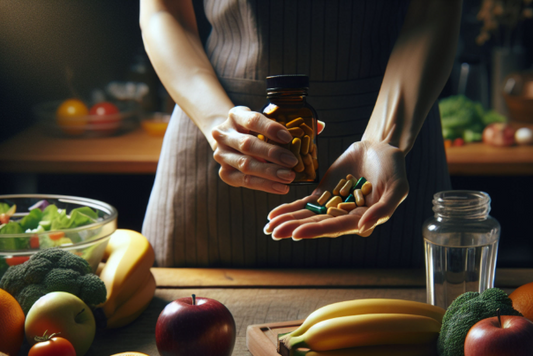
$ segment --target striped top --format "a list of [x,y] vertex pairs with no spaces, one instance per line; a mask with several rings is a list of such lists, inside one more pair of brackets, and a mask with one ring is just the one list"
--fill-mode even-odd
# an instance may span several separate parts
[[[218,166],[204,136],[179,107],[175,109],[164,140],[159,164],[142,231],[155,248],[157,266],[258,268],[291,267],[421,268],[423,264],[422,222],[432,215],[432,194],[450,187],[442,139],[438,107],[434,105],[423,126],[413,148],[405,160],[410,187],[410,194],[388,222],[376,228],[371,237],[345,236],[334,239],[319,239],[295,242],[291,240],[274,241],[263,233],[269,211],[282,203],[294,201],[311,193],[314,186],[293,186],[287,195],[282,196],[228,186],[218,178]],[[375,103],[389,56],[402,25],[409,1],[389,0],[204,0],[203,8],[212,28],[206,43],[206,51],[221,82],[235,105],[245,105],[258,112],[266,101],[265,79],[268,75],[302,73],[310,76],[309,102],[317,111],[320,119],[326,122],[326,128],[317,140],[320,164],[319,175],[354,142],[360,140]]]

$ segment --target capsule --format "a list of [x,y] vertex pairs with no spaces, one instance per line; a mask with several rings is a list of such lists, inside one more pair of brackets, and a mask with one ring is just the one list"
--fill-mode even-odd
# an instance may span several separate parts
[[300,152],[305,155],[309,153],[310,143],[310,138],[308,135],[304,135],[301,140],[302,142]]
[[300,128],[298,127],[288,128],[289,133],[294,137],[296,137],[300,138],[304,136],[304,131]]
[[303,123],[299,126],[305,133],[305,134],[311,137],[315,136],[314,135],[313,129],[308,126],[307,124]]
[[346,180],[351,180],[352,182],[352,187],[354,187],[357,183],[357,178],[350,174],[349,174],[346,176]]
[[339,195],[340,191],[344,185],[345,185],[346,181],[345,179],[341,179],[333,190],[333,195]]
[[358,189],[354,190],[355,201],[357,205],[358,206],[364,206],[365,204],[365,200],[362,192],[361,189]]
[[327,214],[333,216],[339,216],[348,214],[348,212],[342,209],[340,209],[335,207],[331,207],[327,209]]
[[371,182],[368,182],[368,181],[364,183],[361,188],[363,195],[368,195],[372,190],[372,186]]
[[354,187],[354,191],[356,189],[361,189],[361,188],[363,185],[367,180],[363,177],[361,177],[357,182]]
[[318,204],[320,205],[324,205],[328,200],[331,196],[331,194],[328,190],[324,191],[317,201]]
[[345,184],[343,186],[340,190],[339,192],[341,196],[346,197],[350,194],[352,187],[352,181],[350,180],[346,180]]
[[307,203],[305,208],[317,214],[326,214],[327,212],[327,208],[323,206],[319,206],[311,203]]
[[346,202],[355,202],[355,198],[353,194],[351,194],[343,201]]
[[333,207],[337,207],[338,204],[342,202],[342,198],[339,196],[334,196],[326,203],[325,207],[328,208]]
[[291,143],[291,147],[290,148],[291,152],[295,155],[298,160],[298,164],[292,169],[296,172],[302,172],[305,168],[301,155],[300,156],[301,140],[298,138],[294,138]]
[[342,202],[344,203],[339,203],[337,206],[337,208],[344,210],[348,212],[356,208],[356,203],[354,202]]
[[286,126],[288,128],[292,128],[297,127],[304,123],[304,119],[300,117],[299,117],[287,123]]
[[265,136],[261,134],[259,134],[258,133],[257,138],[263,141],[265,141]]

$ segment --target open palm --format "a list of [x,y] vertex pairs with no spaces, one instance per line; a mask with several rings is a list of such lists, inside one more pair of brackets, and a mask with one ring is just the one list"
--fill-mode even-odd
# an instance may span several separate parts
[[[271,233],[273,239],[292,238],[296,240],[323,237],[336,237],[348,234],[357,234],[361,236],[369,236],[377,225],[381,224],[388,220],[402,201],[407,197],[409,187],[406,175],[404,154],[397,148],[385,143],[379,142],[360,141],[351,145],[332,165],[328,170],[315,191],[309,196],[291,203],[279,206],[270,212],[269,217],[270,222],[265,228],[265,233]],[[372,192],[365,197],[366,204],[351,211],[346,215],[335,217],[325,214],[316,214],[304,208],[307,202],[315,202],[322,193],[326,190],[332,191],[341,178],[345,178],[348,173],[356,177],[364,177],[373,184]]]

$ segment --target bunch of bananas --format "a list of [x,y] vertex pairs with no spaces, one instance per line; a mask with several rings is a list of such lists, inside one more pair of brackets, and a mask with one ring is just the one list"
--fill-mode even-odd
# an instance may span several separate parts
[[441,308],[424,303],[397,299],[388,299],[372,298],[341,302],[328,305],[318,309],[309,315],[300,327],[290,333],[280,336],[278,351],[282,356],[290,356],[302,354],[299,349],[310,349],[304,355],[309,356],[356,356],[360,355],[371,356],[383,355],[392,356],[406,355],[413,356],[425,356],[434,354],[436,350],[436,344],[445,310]]
[[107,287],[107,297],[105,302],[97,307],[102,309],[107,321],[107,328],[117,328],[129,324],[139,316],[147,307],[155,294],[156,284],[154,277],[150,269],[154,263],[155,255],[152,247],[146,238],[135,230],[119,229],[114,232],[109,241],[102,261],[106,264],[97,273]]

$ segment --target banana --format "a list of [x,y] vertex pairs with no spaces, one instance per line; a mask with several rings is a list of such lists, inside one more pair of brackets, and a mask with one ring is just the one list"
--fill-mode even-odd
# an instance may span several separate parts
[[431,317],[419,315],[394,313],[380,313],[378,314],[366,314],[337,317],[319,322],[312,326],[302,335],[293,337],[289,336],[283,342],[290,350],[298,348],[308,348],[315,351],[324,351],[374,345],[401,344],[423,344],[435,342],[440,332],[441,323]]
[[105,302],[98,306],[102,309],[107,319],[111,318],[118,308],[131,298],[131,296],[141,289],[143,280],[147,275],[154,262],[155,257],[153,249],[147,239],[141,234],[131,230],[117,229],[111,237],[106,248],[103,260],[105,264],[102,269],[99,276],[103,281],[106,286],[107,292],[107,297]]
[[315,351],[311,350],[300,355],[305,356],[379,356],[436,356],[436,343],[428,343],[430,344],[392,345],[377,345],[326,351]]
[[310,314],[299,328],[287,335],[290,336],[296,336],[301,335],[307,331],[311,326],[319,322],[338,317],[364,314],[387,313],[394,313],[420,315],[430,317],[441,323],[445,310],[442,308],[425,303],[398,299],[376,298],[367,298],[340,302],[327,305],[318,309]]
[[156,283],[153,275],[149,270],[146,279],[142,281],[141,288],[124,303],[115,310],[114,314],[107,319],[107,328],[118,328],[126,325],[130,323],[134,320],[147,308],[153,297],[156,289]]

